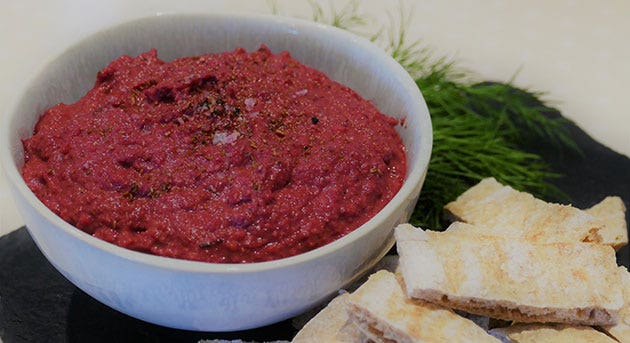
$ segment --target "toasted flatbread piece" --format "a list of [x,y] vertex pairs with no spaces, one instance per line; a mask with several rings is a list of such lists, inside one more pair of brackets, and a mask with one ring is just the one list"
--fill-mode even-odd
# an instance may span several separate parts
[[500,338],[507,338],[506,342],[531,343],[601,343],[615,343],[615,340],[589,326],[574,326],[563,324],[517,324],[504,328],[491,329],[490,333]]
[[452,310],[422,301],[412,300],[406,297],[400,282],[393,273],[386,271],[380,271],[370,276],[369,280],[350,296],[349,303],[350,317],[369,338],[376,342],[499,342],[472,322],[457,315]]
[[487,178],[460,195],[456,200],[446,205],[445,210],[460,221],[468,223],[487,229],[488,234],[528,240],[534,242],[601,242],[601,237],[598,232],[604,224],[586,212],[570,206],[548,203],[535,198],[531,194],[517,191],[510,187],[502,185],[493,178]]
[[425,231],[404,223],[395,229],[399,259],[399,267],[405,283],[408,296],[468,312],[499,319],[523,322],[555,322],[588,325],[611,325],[616,323],[623,303],[614,250],[609,246],[591,243],[556,243],[538,244],[501,237]]
[[630,274],[625,267],[621,266],[619,269],[619,273],[621,274],[622,282],[620,286],[622,289],[624,301],[624,305],[620,312],[620,318],[617,325],[604,327],[602,328],[621,343],[630,343]]
[[586,210],[586,212],[601,220],[604,224],[604,227],[598,232],[602,237],[602,243],[609,245],[618,250],[625,245],[628,244],[628,229],[625,217],[625,213],[626,209],[623,201],[620,197],[614,196],[609,196],[602,200],[601,202]]
[[335,298],[321,311],[306,324],[297,334],[292,341],[294,343],[315,343],[322,342],[341,343],[345,342],[352,343],[360,342],[364,341],[361,333],[355,325],[349,321],[347,310],[347,304],[349,293],[344,293]]

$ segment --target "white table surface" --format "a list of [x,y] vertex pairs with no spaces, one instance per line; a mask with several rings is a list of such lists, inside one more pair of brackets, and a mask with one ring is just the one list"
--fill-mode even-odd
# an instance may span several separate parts
[[[630,2],[621,0],[590,1],[586,0],[526,1],[408,0],[401,3],[412,18],[408,32],[411,39],[419,39],[434,50],[436,56],[447,56],[456,60],[460,66],[471,71],[481,80],[507,81],[513,78],[516,85],[547,93],[546,98],[596,139],[621,153],[630,156],[630,82],[630,43]],[[260,0],[132,1],[23,0],[3,2],[0,14],[0,113],[5,114],[18,89],[49,59],[80,38],[114,23],[158,13],[232,11],[271,13],[270,1]],[[0,179],[0,235],[19,228],[22,222],[8,193],[6,182],[3,175]],[[376,23],[386,24],[390,15],[397,18],[400,1],[364,0],[361,4],[361,11]],[[309,18],[312,12],[307,0],[277,0],[281,14]],[[340,8],[347,1],[320,1],[326,9],[331,2]]]

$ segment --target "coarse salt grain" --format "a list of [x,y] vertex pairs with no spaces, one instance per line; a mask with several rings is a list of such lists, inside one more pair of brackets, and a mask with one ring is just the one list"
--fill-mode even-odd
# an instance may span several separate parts
[[215,133],[213,139],[212,143],[216,145],[220,145],[233,143],[238,137],[239,136],[238,132],[235,131],[230,133],[223,132],[219,132]]
[[245,106],[247,111],[251,111],[255,105],[256,104],[256,100],[252,98],[246,98],[244,101]]

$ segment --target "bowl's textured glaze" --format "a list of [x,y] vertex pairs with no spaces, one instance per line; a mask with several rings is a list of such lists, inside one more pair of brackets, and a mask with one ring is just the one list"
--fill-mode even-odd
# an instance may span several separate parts
[[[110,307],[139,319],[174,328],[209,331],[231,331],[258,327],[294,316],[319,303],[367,270],[393,246],[392,229],[396,225],[409,219],[425,177],[432,147],[432,132],[429,114],[419,90],[409,75],[388,55],[368,41],[341,30],[305,21],[269,16],[226,14],[175,14],[150,17],[125,23],[87,37],[47,64],[28,84],[5,116],[2,126],[0,157],[18,208],[31,235],[48,260],[76,286]],[[179,260],[145,254],[121,248],[95,238],[69,225],[44,206],[27,187],[19,174],[23,161],[21,139],[29,137],[42,110],[60,102],[73,103],[92,87],[97,72],[122,54],[135,55],[155,47],[161,59],[169,60],[178,57],[233,50],[240,46],[251,52],[264,43],[275,53],[286,50],[302,63],[323,71],[330,77],[355,90],[365,98],[374,102],[382,112],[405,121],[398,129],[406,148],[408,168],[406,180],[398,193],[382,211],[355,231],[332,243],[304,254],[270,262],[246,264],[216,264]]]

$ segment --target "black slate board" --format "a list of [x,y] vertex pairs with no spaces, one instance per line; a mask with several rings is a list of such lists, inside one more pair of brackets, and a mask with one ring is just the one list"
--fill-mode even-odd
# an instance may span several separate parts
[[[0,337],[5,343],[26,342],[196,342],[202,339],[282,340],[290,340],[296,332],[289,321],[254,330],[229,333],[206,333],[176,330],[147,323],[124,315],[98,302],[72,285],[49,264],[34,244],[24,227],[0,238]],[[570,197],[574,205],[581,208],[589,207],[608,195],[620,195],[629,209],[630,198],[630,159],[612,151],[595,141],[573,124],[567,125],[582,151],[582,155],[567,149],[557,148],[547,142],[529,142],[523,147],[543,156],[551,165],[554,170],[567,176],[552,181]],[[630,267],[630,250],[627,245],[617,255],[618,263]]]

